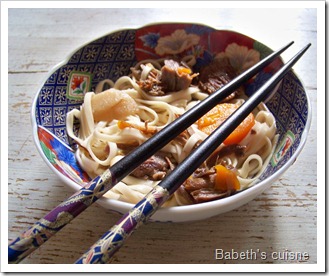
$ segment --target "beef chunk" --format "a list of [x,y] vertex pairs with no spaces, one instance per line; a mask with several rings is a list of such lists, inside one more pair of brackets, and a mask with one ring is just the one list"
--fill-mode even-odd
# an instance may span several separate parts
[[137,83],[142,90],[148,93],[153,96],[161,96],[165,94],[165,93],[162,88],[160,80],[161,72],[155,69],[151,69],[151,70],[148,75],[148,77],[144,80],[137,80]]
[[215,182],[216,172],[213,168],[209,170],[202,168],[195,171],[191,177],[186,180],[183,185],[184,189],[189,193],[194,203],[198,203],[210,201],[219,199],[230,195],[231,191],[223,192],[219,191],[215,189]]
[[191,192],[204,188],[213,188],[215,183],[215,181],[216,171],[213,169],[209,170],[203,167],[204,168],[198,168],[183,184],[186,191]]
[[186,191],[183,185],[181,185],[177,190],[176,192],[179,198],[178,201],[179,199],[180,204],[185,205],[193,204],[195,203],[192,196]]
[[161,71],[155,69],[151,69],[146,79],[141,81],[140,76],[141,71],[135,69],[131,69],[133,74],[136,78],[138,84],[144,91],[153,96],[161,96],[166,94],[166,93],[179,91],[187,88],[191,85],[193,78],[198,74],[191,74],[192,72],[188,66],[181,64],[176,61],[172,60],[165,60],[164,65],[161,69]]
[[[231,81],[236,75],[233,68],[230,64],[228,59],[223,58],[221,59],[216,59],[208,65],[201,69],[199,77],[199,81],[198,85],[201,90],[206,93],[211,94],[213,93]],[[241,89],[238,89],[229,96],[223,101],[231,100],[239,94]]]
[[178,91],[188,88],[192,82],[193,76],[188,73],[184,72],[184,70],[179,70],[179,68],[186,68],[188,72],[190,68],[179,66],[181,65],[177,62],[173,60],[165,60],[164,65],[161,70],[161,86],[163,87],[163,91],[165,92],[169,92]]
[[230,195],[229,192],[224,192],[224,193],[211,188],[201,188],[203,189],[196,190],[190,193],[196,203],[200,203],[204,202],[211,201],[226,197]]
[[163,179],[166,175],[168,173],[173,169],[173,165],[169,159],[169,158],[164,155],[165,154],[158,154],[154,155],[148,159],[134,170],[131,174],[133,176],[138,177],[136,178],[148,179],[156,181]]

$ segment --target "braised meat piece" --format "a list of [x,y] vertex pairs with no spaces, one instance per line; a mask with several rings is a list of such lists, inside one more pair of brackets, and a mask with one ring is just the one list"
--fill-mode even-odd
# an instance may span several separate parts
[[215,185],[215,178],[216,174],[215,170],[208,170],[207,168],[203,167],[202,168],[198,168],[183,184],[186,191],[190,193],[194,191],[199,190],[205,188],[211,188],[213,189]]
[[184,188],[190,193],[196,190],[198,190],[202,188],[209,188],[211,185],[211,188],[214,184],[209,180],[211,179],[204,177],[196,177],[192,176],[186,180],[184,184]]
[[181,185],[177,190],[176,192],[178,195],[179,196],[178,199],[180,205],[185,205],[194,204],[194,202],[195,202],[193,198],[185,189],[183,185]]
[[189,178],[185,181],[182,187],[189,193],[192,198],[194,203],[198,203],[210,201],[222,198],[229,196],[233,192],[229,190],[225,192],[215,189],[215,182],[216,172],[214,169],[206,170],[205,168],[200,171],[195,173]]
[[[229,190],[224,192],[216,189],[216,171],[215,166],[223,162],[223,157],[233,154],[237,156],[243,156],[245,152],[245,146],[235,144],[233,145],[225,146],[219,150],[215,151],[206,161],[203,166],[199,168],[184,182],[182,186],[190,195],[195,203],[198,203],[210,201],[230,196],[233,191]],[[232,166],[224,165],[229,169],[234,170]]]
[[216,171],[214,169],[208,170],[205,168],[200,168],[190,177],[184,182],[183,187],[190,195],[192,198],[194,203],[198,203],[215,200],[220,198],[227,197],[227,192],[218,191],[214,188],[215,184]]
[[191,192],[191,196],[193,197],[195,203],[199,203],[216,200],[222,198],[229,196],[230,196],[231,192],[232,191],[224,192],[225,193],[209,188],[204,188]]
[[[201,90],[206,93],[211,94],[219,89],[231,81],[236,75],[233,68],[230,64],[229,60],[226,58],[222,58],[220,59],[216,59],[208,65],[201,69],[199,77],[199,81],[198,85]],[[231,95],[227,97],[224,101],[227,101],[232,99],[241,93],[240,87],[238,90],[234,91]]]
[[[146,92],[154,96],[161,96],[166,94],[166,93],[178,91],[188,88],[191,85],[193,78],[197,76],[197,74],[192,74],[192,70],[186,65],[173,60],[165,60],[163,66],[160,71],[154,68],[151,69],[147,76],[145,80],[140,79],[141,70],[132,69],[132,74],[136,77],[138,85]],[[147,66],[153,67],[152,65],[148,64]]]
[[181,65],[177,62],[173,60],[165,60],[164,65],[161,70],[161,86],[163,87],[163,91],[167,93],[168,92],[179,91],[188,88],[190,85],[194,76],[195,75],[190,75],[191,70],[187,67]]
[[[161,82],[160,79],[161,75],[161,71],[159,71],[154,68],[152,69],[151,69],[146,79],[144,80],[138,80],[137,83],[142,90],[153,96],[163,96],[165,93],[162,88]],[[135,74],[136,76],[136,72],[135,70]]]
[[157,181],[163,179],[166,175],[168,173],[172,170],[174,166],[169,158],[163,154],[159,153],[155,155],[154,155],[148,159],[134,170],[131,174],[131,175],[136,177],[139,178],[152,180]]

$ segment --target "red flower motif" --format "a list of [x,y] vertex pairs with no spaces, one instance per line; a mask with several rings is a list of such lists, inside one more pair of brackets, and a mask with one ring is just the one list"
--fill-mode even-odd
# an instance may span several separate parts
[[84,81],[84,77],[80,76],[73,76],[71,86],[72,89],[74,90],[79,87],[80,87],[81,83],[85,82]]

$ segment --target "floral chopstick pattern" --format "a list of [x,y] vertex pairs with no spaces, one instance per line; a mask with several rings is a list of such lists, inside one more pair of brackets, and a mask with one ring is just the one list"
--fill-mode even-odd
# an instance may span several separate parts
[[96,177],[96,178],[83,187],[77,192],[55,208],[26,231],[8,245],[8,259],[9,263],[18,263],[55,234],[73,219],[93,203],[101,197],[111,188],[115,185],[115,183],[110,170],[109,170],[101,176]]
[[76,262],[76,264],[92,264],[99,263],[103,264],[108,263],[113,255],[124,243],[127,238],[142,224],[147,221],[150,216],[168,199],[169,195],[168,191],[160,186],[156,186],[146,197],[137,204],[127,213],[107,232],[79,259]]

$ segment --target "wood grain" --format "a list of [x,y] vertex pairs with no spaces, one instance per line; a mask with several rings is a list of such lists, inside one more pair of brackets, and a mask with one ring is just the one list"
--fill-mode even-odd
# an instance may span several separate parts
[[[177,21],[178,15],[181,21],[200,22],[218,28],[231,29],[244,33],[261,41],[275,49],[280,47],[290,40],[295,40],[295,47],[286,53],[287,58],[310,41],[313,45],[303,59],[295,66],[295,70],[304,82],[312,105],[313,113],[311,128],[307,142],[298,159],[288,171],[268,190],[251,202],[237,209],[219,216],[201,221],[186,223],[149,223],[138,230],[115,256],[114,263],[123,264],[151,264],[155,263],[172,264],[265,263],[297,263],[293,260],[275,260],[269,255],[273,252],[308,252],[309,259],[303,263],[313,264],[317,263],[317,176],[316,171],[317,153],[317,93],[316,50],[317,42],[316,9],[292,9],[289,14],[274,10],[254,15],[254,20],[248,20],[241,10],[215,9],[200,11],[188,10],[183,14],[175,9],[136,9],[132,11],[127,9],[78,9],[73,12],[69,9],[9,9],[9,88],[8,92],[9,128],[9,152],[8,156],[9,168],[8,190],[9,204],[9,240],[12,239],[66,198],[72,194],[71,190],[54,175],[41,158],[33,142],[30,118],[30,112],[33,99],[48,72],[76,48],[89,41],[117,29],[138,27],[157,21]],[[26,264],[72,264],[81,254],[119,219],[120,215],[105,209],[96,204],[91,207],[40,248],[22,262]],[[248,260],[216,260],[215,255],[215,248],[227,251],[247,252],[245,250],[254,250],[267,253],[268,257],[264,260],[259,257]],[[280,21],[277,25],[267,23],[276,20],[277,14],[281,14]],[[205,12],[209,13],[208,17],[200,16]],[[292,19],[294,24],[287,24]]]

